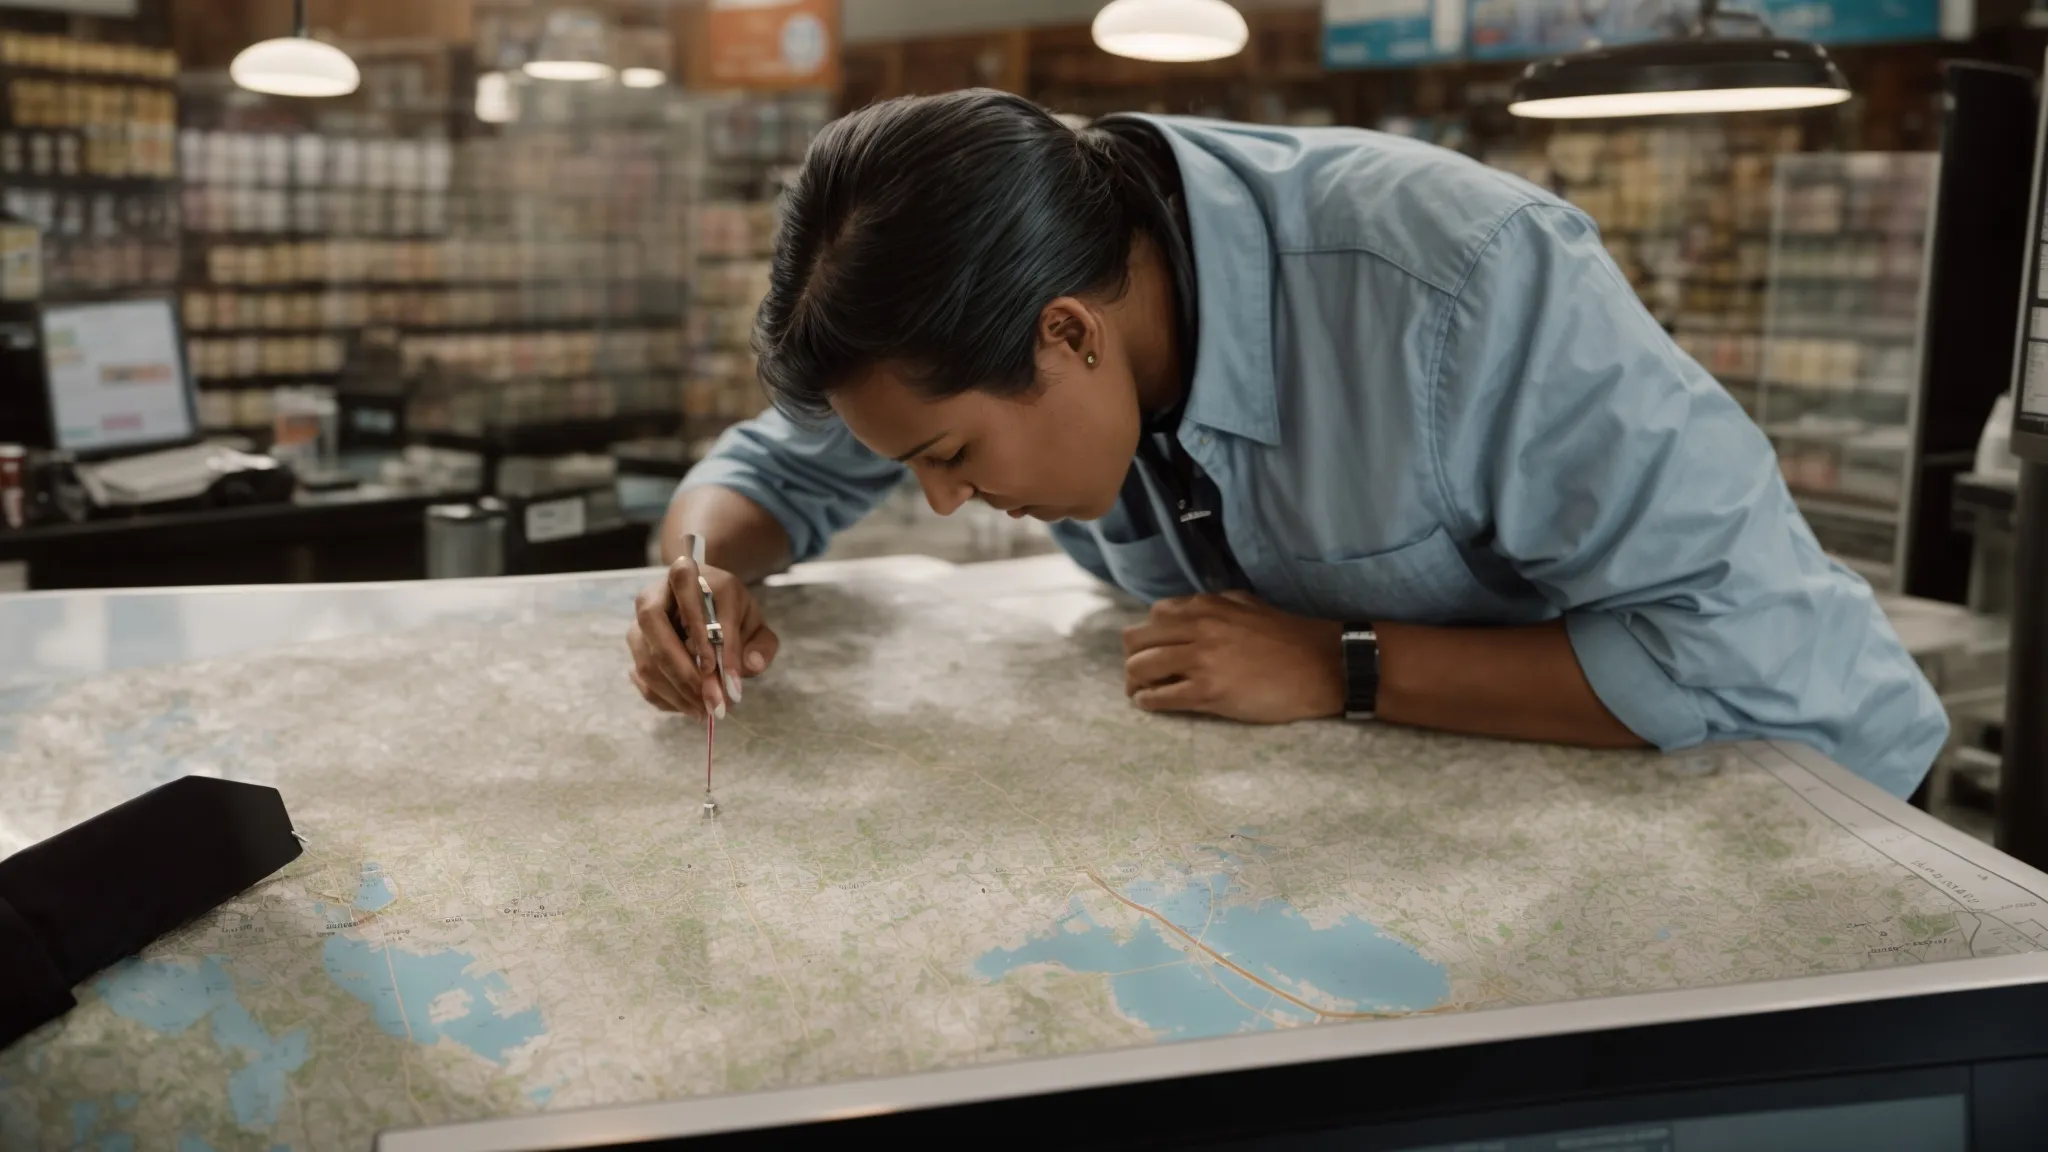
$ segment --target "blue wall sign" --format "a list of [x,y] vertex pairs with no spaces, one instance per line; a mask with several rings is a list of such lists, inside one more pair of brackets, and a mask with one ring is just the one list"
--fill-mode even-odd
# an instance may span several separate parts
[[1468,0],[1323,0],[1323,56],[1326,69],[1348,69],[1403,66],[1455,58],[1463,54],[1465,47],[1464,27]]
[[[1582,49],[1596,43],[1619,44],[1668,37],[1675,22],[1690,22],[1697,11],[1697,0],[1471,0],[1468,34],[1470,57],[1483,60],[1525,59]],[[1727,6],[1761,14],[1778,35],[1832,44],[1934,39],[1942,34],[1942,0],[1729,0]]]

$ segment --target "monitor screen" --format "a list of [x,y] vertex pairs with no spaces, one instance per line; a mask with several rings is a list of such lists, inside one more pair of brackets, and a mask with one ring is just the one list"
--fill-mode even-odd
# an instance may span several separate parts
[[[2020,386],[2017,398],[2019,413],[2030,422],[2048,421],[2048,306],[2038,299],[2030,302],[2024,342],[2024,359],[2020,369]],[[2037,284],[2041,283],[2037,272]]]
[[42,311],[42,335],[55,447],[89,453],[154,446],[188,440],[196,434],[195,404],[183,357],[178,326],[169,299],[49,306]]
[[2044,165],[2041,153],[2048,145],[2048,103],[2040,109],[2035,142],[2034,218],[2030,223],[2019,337],[2019,348],[2012,389],[2015,410],[2011,428],[2013,453],[2023,459],[2048,460],[2048,197],[2044,197]]
[[[2022,344],[2022,360],[2018,369],[2017,408],[2022,415],[2048,418],[2048,228],[2038,227],[2027,281],[2032,285],[2026,302]],[[2048,202],[2043,202],[2039,209],[2048,215]]]

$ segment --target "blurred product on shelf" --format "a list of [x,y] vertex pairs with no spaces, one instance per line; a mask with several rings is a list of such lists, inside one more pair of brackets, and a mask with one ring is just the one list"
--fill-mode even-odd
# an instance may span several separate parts
[[40,230],[26,221],[0,215],[0,302],[14,303],[35,301],[42,296],[42,238]]
[[0,31],[0,86],[4,86],[4,116],[0,114],[0,209],[43,233],[43,286],[51,296],[169,286],[176,282],[179,268],[176,134],[179,115],[175,56],[160,49]]
[[687,338],[692,353],[681,402],[694,440],[707,441],[723,427],[764,411],[767,402],[759,387],[750,342],[754,313],[767,291],[776,220],[775,203],[782,184],[832,114],[831,100],[819,94],[803,93],[785,96],[752,95],[721,98],[706,107],[707,134],[706,199],[695,211],[696,277],[688,311]]
[[187,128],[180,144],[189,176],[183,197],[192,235],[182,313],[209,428],[257,427],[271,415],[273,385],[336,380],[348,365],[355,336],[367,327],[390,328],[394,367],[408,383],[432,366],[440,379],[472,379],[476,386],[417,398],[403,424],[414,432],[483,435],[524,423],[637,414],[682,419],[686,286],[692,265],[686,229],[701,138],[687,115],[649,124],[607,121],[588,124],[506,124],[493,134],[451,142],[436,127],[416,135],[320,135],[310,121],[303,130],[257,132]]
[[94,42],[65,37],[0,31],[0,66],[60,73],[169,80],[176,78],[178,67],[176,55],[169,50],[139,45]]
[[29,504],[28,479],[28,453],[24,446],[16,444],[0,444],[0,528],[19,529],[28,523]]
[[1937,164],[1934,153],[1797,154],[1780,158],[1775,171],[1777,212],[1764,331],[1758,419],[1777,449],[1785,479],[1822,544],[1881,589],[1895,590],[1899,580],[1918,414],[1913,396],[1920,373],[1920,312],[1927,267],[1927,235]]
[[333,389],[314,386],[277,388],[272,393],[273,427],[270,454],[296,471],[306,473],[331,469],[337,463],[339,426],[337,401]]
[[501,461],[497,482],[498,495],[510,497],[535,496],[568,491],[588,490],[612,484],[618,475],[617,461],[608,454],[572,453],[567,455],[543,457],[515,456]]

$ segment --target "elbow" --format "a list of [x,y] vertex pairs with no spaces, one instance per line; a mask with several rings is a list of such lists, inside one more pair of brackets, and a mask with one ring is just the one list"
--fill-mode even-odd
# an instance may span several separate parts
[[[1745,646],[1713,641],[1734,626],[1727,620],[1710,630],[1664,628],[1642,611],[1583,611],[1566,616],[1567,631],[1589,683],[1616,720],[1667,753],[1706,744],[1750,740],[1787,740],[1807,745],[1865,779],[1902,798],[1914,792],[1951,735],[1948,716],[1928,681],[1881,620],[1845,640],[1835,631],[1774,633],[1769,641]],[[1796,643],[1807,657],[1788,660],[1782,647]]]
[[1646,644],[1621,613],[1587,610],[1565,616],[1566,632],[1577,660],[1596,696],[1614,718],[1645,742],[1666,751],[1697,746],[1713,736],[1697,692],[1677,682],[1667,660],[1651,651],[1661,643]]

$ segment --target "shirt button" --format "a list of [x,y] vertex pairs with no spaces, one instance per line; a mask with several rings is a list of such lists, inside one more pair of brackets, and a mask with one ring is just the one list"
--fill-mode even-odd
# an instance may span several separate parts
[[1200,444],[1206,446],[1210,444],[1211,438],[1206,435],[1200,436]]

